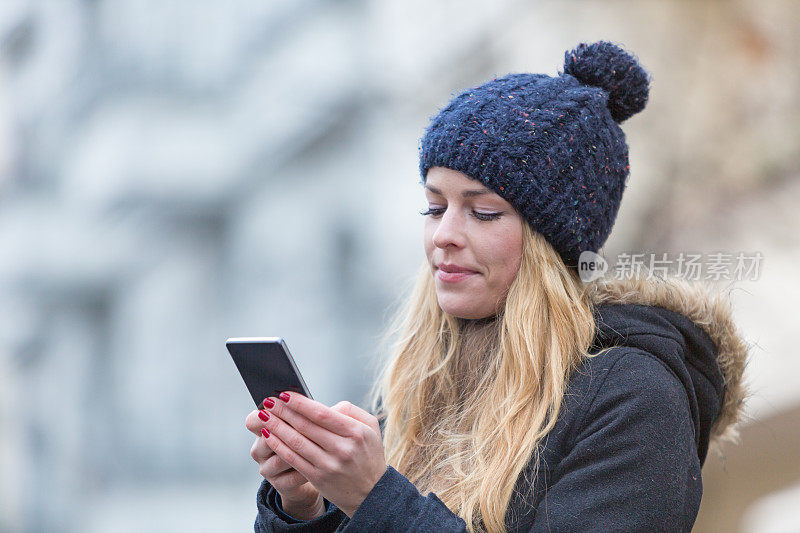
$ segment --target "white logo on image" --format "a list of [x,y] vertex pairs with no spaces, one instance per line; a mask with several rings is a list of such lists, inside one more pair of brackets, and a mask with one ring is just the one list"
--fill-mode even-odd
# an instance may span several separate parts
[[580,254],[578,264],[578,270],[581,280],[586,283],[590,282],[603,276],[608,269],[608,264],[603,257],[591,251],[585,251]]

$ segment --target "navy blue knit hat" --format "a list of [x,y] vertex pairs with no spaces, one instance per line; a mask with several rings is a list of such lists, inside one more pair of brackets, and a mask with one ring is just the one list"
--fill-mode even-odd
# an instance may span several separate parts
[[430,167],[440,166],[459,171],[479,181],[512,204],[525,220],[551,244],[568,266],[576,268],[580,253],[587,250],[597,252],[611,232],[629,176],[628,146],[619,124],[645,107],[649,90],[649,76],[633,56],[615,44],[601,41],[589,45],[582,43],[565,54],[564,71],[553,77],[542,74],[517,73],[497,78],[463,92],[454,98],[434,116],[420,143],[420,173],[424,184]]

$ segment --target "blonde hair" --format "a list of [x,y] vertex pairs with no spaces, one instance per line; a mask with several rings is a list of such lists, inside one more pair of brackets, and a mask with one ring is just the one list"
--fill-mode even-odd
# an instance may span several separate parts
[[504,518],[519,475],[533,458],[534,478],[539,464],[539,442],[555,426],[570,373],[586,358],[594,336],[593,305],[577,273],[569,269],[545,239],[523,222],[521,266],[496,319],[467,320],[448,314],[439,307],[432,272],[426,259],[419,271],[415,285],[384,337],[385,344],[393,337],[389,358],[370,392],[371,410],[385,423],[383,436],[386,461],[409,479],[423,495],[433,491],[449,509],[464,519],[469,531],[504,532]]

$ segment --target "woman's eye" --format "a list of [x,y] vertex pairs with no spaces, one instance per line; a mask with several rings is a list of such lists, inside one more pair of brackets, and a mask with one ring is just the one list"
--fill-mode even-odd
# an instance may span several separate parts
[[[489,221],[498,219],[502,214],[502,212],[492,213],[483,213],[473,210],[472,215],[479,220],[484,221]],[[428,208],[428,210],[420,212],[420,214],[425,215],[429,215],[435,218],[442,214],[445,210],[445,208]]]
[[480,220],[485,221],[496,220],[503,214],[499,212],[495,213],[481,213],[473,210],[473,215]]
[[430,215],[435,217],[443,213],[445,209],[443,208],[429,208],[427,209],[429,210],[420,212],[423,216]]

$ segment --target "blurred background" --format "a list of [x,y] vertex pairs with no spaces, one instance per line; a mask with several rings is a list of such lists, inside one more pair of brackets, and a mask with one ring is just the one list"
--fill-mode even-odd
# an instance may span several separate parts
[[605,255],[626,251],[762,252],[759,278],[738,282],[732,294],[739,326],[754,346],[746,377],[753,391],[740,444],[708,458],[703,473],[705,492],[695,531],[800,532],[800,362],[795,351],[800,179],[800,3],[793,0],[659,1],[398,1],[1,0],[0,5],[0,532],[244,531],[253,529],[260,474],[249,453],[254,437],[243,424],[253,404],[223,344],[228,336],[283,336],[316,398],[329,406],[345,398],[362,406],[376,368],[385,356],[378,344],[396,300],[404,293],[424,257],[417,147],[429,118],[454,95],[491,77],[522,71],[555,74],[563,68],[564,52],[582,42],[608,39],[633,51],[653,77],[648,108],[623,124],[630,148],[631,179]]

